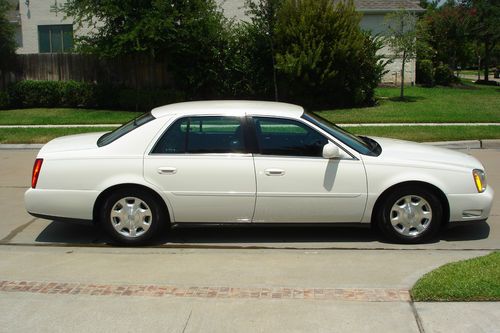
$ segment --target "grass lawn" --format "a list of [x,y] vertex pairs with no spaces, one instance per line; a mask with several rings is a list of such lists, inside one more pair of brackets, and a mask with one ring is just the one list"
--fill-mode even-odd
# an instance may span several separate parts
[[464,88],[434,87],[435,88],[412,87],[405,88],[406,101],[398,101],[399,88],[378,88],[376,92],[379,99],[379,105],[371,108],[361,108],[321,111],[317,114],[335,123],[370,123],[401,122],[405,123],[428,122],[500,122],[500,88],[496,87],[466,85]]
[[83,133],[94,132],[110,131],[114,129],[105,127],[101,128],[37,128],[36,129],[30,128],[6,128],[0,129],[0,144],[11,143],[45,143],[57,137],[66,135]]
[[386,137],[421,142],[469,140],[490,139],[495,139],[500,138],[500,126],[442,126],[438,127],[430,126],[410,126],[372,127],[364,126],[362,127],[344,127],[349,131],[357,135],[376,136]]
[[137,112],[103,110],[83,109],[58,108],[34,108],[36,109],[0,110],[0,125],[41,125],[78,124],[121,124],[127,122],[141,114]]
[[447,264],[423,276],[414,286],[411,291],[412,296],[415,301],[500,301],[500,252],[495,252],[486,256]]

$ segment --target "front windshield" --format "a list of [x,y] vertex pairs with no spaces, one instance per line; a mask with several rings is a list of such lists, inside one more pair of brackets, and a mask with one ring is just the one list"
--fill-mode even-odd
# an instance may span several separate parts
[[325,119],[311,113],[305,112],[302,117],[320,128],[329,134],[350,147],[354,149],[360,153],[366,155],[373,155],[373,148],[370,144],[359,137],[350,133],[349,132],[330,122]]
[[149,112],[142,115],[125,124],[111,132],[105,134],[98,139],[97,143],[98,147],[101,147],[107,145],[140,126],[156,118]]

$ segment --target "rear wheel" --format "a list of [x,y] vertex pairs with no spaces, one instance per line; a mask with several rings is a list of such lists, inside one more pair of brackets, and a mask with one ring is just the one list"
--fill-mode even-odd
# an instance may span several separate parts
[[382,202],[377,215],[376,225],[382,233],[391,240],[400,243],[421,243],[429,240],[436,235],[442,222],[443,214],[443,210],[442,205],[438,197],[431,191],[425,188],[412,186],[406,186],[397,188],[386,196]]
[[101,224],[112,239],[117,242],[122,244],[135,245],[143,244],[152,238],[160,229],[161,224],[163,223],[165,214],[162,210],[162,206],[158,203],[156,198],[150,192],[140,189],[121,189],[114,192],[106,198],[103,204],[100,215],[100,220]]

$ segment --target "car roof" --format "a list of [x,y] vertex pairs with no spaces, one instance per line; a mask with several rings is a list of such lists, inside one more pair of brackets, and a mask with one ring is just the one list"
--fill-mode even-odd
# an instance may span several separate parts
[[263,115],[280,116],[296,118],[300,117],[305,112],[301,106],[279,102],[257,101],[252,101],[220,100],[218,101],[198,101],[178,103],[157,107],[151,111],[152,115],[156,118],[172,115],[183,115],[187,116],[194,115],[231,115],[235,116],[256,115]]

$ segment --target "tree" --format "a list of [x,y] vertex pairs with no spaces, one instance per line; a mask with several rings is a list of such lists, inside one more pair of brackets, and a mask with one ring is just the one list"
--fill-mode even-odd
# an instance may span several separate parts
[[[272,74],[272,78],[274,95],[274,99],[278,102],[278,89],[276,65],[274,41],[275,39],[275,30],[277,18],[277,13],[283,1],[284,0],[259,0],[255,2],[252,0],[247,0],[246,5],[248,9],[248,13],[251,17],[251,21],[253,26],[259,34],[258,38],[262,38],[264,42],[263,49],[261,54],[270,61],[271,68],[268,64],[266,66]],[[263,60],[265,65],[270,62]]]
[[470,10],[471,22],[471,37],[479,42],[483,46],[484,56],[482,63],[484,67],[484,80],[489,81],[489,67],[492,54],[500,40],[500,0],[464,0],[463,5]]
[[67,16],[71,16],[79,26],[91,27],[90,33],[76,39],[77,51],[94,53],[104,57],[112,57],[130,54],[145,54],[160,59],[166,59],[174,73],[176,85],[186,91],[191,98],[208,97],[217,90],[218,76],[224,66],[221,60],[226,43],[225,19],[213,0],[68,0],[63,8]]
[[393,53],[393,57],[401,59],[401,73],[400,98],[404,99],[404,88],[405,64],[416,57],[416,26],[417,18],[414,13],[404,10],[399,10],[386,16],[385,21],[387,32],[386,40],[389,47]]
[[14,61],[16,46],[15,38],[14,33],[15,33],[13,24],[9,21],[7,17],[7,13],[11,8],[10,3],[6,0],[0,0],[0,66],[0,72],[4,72],[11,69]]
[[[452,69],[456,69],[458,66],[465,67],[470,63],[474,61],[474,54],[472,44],[469,37],[470,23],[470,16],[467,9],[453,2],[448,2],[438,8],[428,10],[421,20],[418,29],[419,37],[418,44],[427,44],[431,51],[425,58],[432,60],[435,66],[441,63],[448,65]],[[419,53],[419,58],[423,55]]]
[[359,27],[360,15],[356,12],[352,1],[310,0],[285,0],[278,11],[275,32],[276,67],[282,88],[281,95],[286,100],[302,104],[312,108],[369,104],[373,102],[373,87],[380,81],[381,71],[375,49],[379,46],[367,35],[362,32]]

